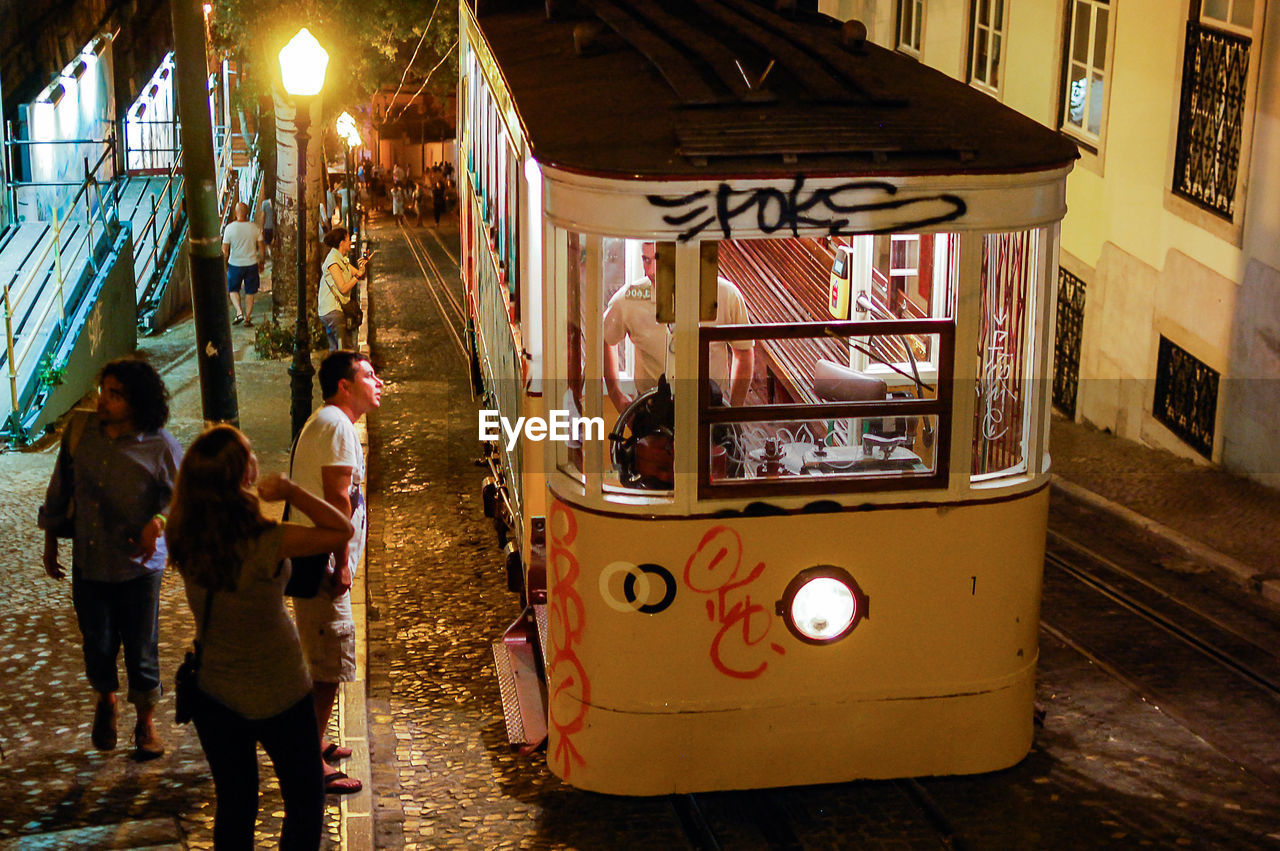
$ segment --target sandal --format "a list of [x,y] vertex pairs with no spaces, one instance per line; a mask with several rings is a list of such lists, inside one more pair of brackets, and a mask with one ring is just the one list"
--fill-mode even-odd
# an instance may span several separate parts
[[255,326],[252,320],[246,318],[243,323],[244,327],[249,328]]
[[333,763],[346,759],[352,756],[352,749],[331,743],[322,750],[322,757],[326,762]]
[[232,324],[234,325],[238,325],[244,322],[246,318],[241,314],[239,314],[233,319]]
[[350,777],[342,771],[337,771],[325,775],[324,779],[325,793],[341,795],[357,793],[361,791],[363,787],[360,780]]

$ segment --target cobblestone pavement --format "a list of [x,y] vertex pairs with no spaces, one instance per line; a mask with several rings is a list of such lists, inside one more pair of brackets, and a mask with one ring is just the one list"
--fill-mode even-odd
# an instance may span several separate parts
[[[131,760],[133,708],[122,702],[119,722],[120,746],[112,752],[98,752],[89,744],[93,694],[83,676],[79,633],[70,599],[70,583],[48,578],[40,565],[43,539],[34,524],[58,447],[52,436],[30,450],[0,454],[0,479],[9,483],[9,497],[0,509],[7,568],[0,603],[7,616],[0,621],[0,673],[8,686],[0,695],[0,785],[5,803],[0,809],[0,847],[131,847],[179,843],[188,848],[212,848],[213,788],[193,727],[173,725],[172,699],[165,697],[157,712],[158,730],[168,752],[160,759],[142,764]],[[289,440],[287,361],[259,361],[252,349],[251,330],[233,328],[241,424],[254,442],[264,470],[281,469],[287,464]],[[170,430],[184,447],[203,429],[192,323],[188,318],[161,335],[141,340],[139,345],[161,372],[172,395]],[[170,570],[163,583],[160,622],[162,682],[168,685],[194,632],[178,575]],[[263,789],[258,844],[271,846],[279,833],[282,805],[271,768],[264,755],[260,770]],[[326,823],[330,844],[339,845],[341,805],[331,801]],[[269,299],[261,298],[256,306],[260,319],[270,311]],[[64,544],[65,565],[70,563],[69,545]]]

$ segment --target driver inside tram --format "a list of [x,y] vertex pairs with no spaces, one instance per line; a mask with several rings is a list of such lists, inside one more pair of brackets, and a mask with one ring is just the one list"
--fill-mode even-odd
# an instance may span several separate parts
[[[642,276],[612,295],[603,315],[603,375],[607,393],[621,417],[636,400],[655,390],[642,409],[630,412],[635,476],[623,475],[638,487],[669,488],[673,483],[673,444],[674,414],[672,393],[666,381],[673,377],[674,336],[669,325],[656,320],[657,255],[655,242],[641,243]],[[745,402],[754,369],[754,340],[712,343],[709,354],[709,375],[714,399],[739,407]],[[740,289],[724,276],[718,276],[716,319],[701,325],[749,324],[750,315]],[[636,396],[629,395],[622,389],[618,347],[625,339],[631,339],[635,352],[632,376]]]

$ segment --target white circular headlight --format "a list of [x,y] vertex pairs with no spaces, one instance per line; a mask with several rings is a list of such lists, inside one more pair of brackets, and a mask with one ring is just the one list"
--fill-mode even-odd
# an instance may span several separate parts
[[810,639],[822,641],[828,640],[844,632],[852,621],[856,610],[856,601],[849,587],[831,577],[818,577],[808,582],[796,593],[791,605],[791,615],[797,629]]
[[868,599],[847,571],[833,565],[819,565],[802,570],[788,585],[781,600],[776,605],[776,613],[781,615],[788,629],[799,639],[809,644],[824,644],[836,641],[849,634],[868,613]]

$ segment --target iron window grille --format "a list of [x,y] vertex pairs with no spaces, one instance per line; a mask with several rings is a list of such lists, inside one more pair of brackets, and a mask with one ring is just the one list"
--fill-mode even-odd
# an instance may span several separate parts
[[1214,431],[1220,374],[1162,335],[1159,344],[1153,408],[1153,416],[1204,457],[1211,458],[1214,436]]
[[1247,37],[1223,32],[1203,26],[1197,21],[1188,21],[1172,192],[1230,221],[1234,215],[1235,195],[1242,144],[1249,56],[1251,40]]
[[1059,267],[1056,320],[1055,351],[1052,392],[1053,405],[1073,419],[1076,412],[1086,287],[1085,281]]

